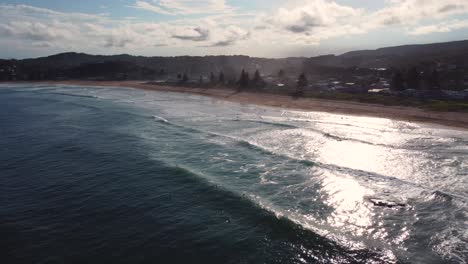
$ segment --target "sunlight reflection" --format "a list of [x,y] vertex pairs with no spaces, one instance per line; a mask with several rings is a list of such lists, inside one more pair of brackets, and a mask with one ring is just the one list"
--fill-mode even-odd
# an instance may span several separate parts
[[340,177],[330,174],[325,176],[322,181],[322,189],[327,197],[325,200],[328,205],[334,208],[334,212],[328,217],[327,221],[335,227],[341,227],[345,229],[350,229],[357,235],[361,236],[372,225],[373,219],[373,212],[369,209],[364,200],[366,196],[374,195],[374,192],[361,186],[357,181],[349,177]]

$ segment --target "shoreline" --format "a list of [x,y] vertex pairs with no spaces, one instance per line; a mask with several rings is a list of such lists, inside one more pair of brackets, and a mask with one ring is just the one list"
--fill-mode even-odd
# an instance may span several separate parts
[[231,89],[223,88],[197,88],[169,86],[150,84],[146,84],[140,81],[43,81],[41,82],[3,82],[12,84],[25,83],[60,84],[65,85],[94,86],[132,88],[153,91],[187,93],[205,96],[221,100],[245,104],[249,104],[297,110],[361,116],[378,117],[410,122],[427,123],[459,128],[468,129],[468,114],[460,112],[436,112],[413,107],[401,106],[389,106],[348,101],[328,100],[312,98],[301,98],[295,99],[290,96],[274,94],[249,92],[237,92]]

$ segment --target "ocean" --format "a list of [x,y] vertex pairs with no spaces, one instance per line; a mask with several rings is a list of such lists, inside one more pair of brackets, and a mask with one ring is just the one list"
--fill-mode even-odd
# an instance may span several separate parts
[[11,263],[466,263],[468,258],[468,131],[460,129],[386,119],[272,108],[221,101],[194,95],[120,88],[28,84],[4,85],[0,85],[0,263]]

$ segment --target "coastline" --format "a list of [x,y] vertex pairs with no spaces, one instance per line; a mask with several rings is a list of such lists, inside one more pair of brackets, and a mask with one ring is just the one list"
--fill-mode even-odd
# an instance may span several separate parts
[[[327,100],[312,98],[301,98],[295,99],[290,96],[274,94],[249,92],[237,92],[233,90],[224,88],[200,88],[178,87],[149,84],[142,83],[141,81],[45,81],[41,82],[30,82],[34,83],[59,84],[65,85],[94,86],[132,88],[153,91],[188,93],[205,96],[221,100],[246,104],[250,104],[298,110],[362,116],[377,117],[405,121],[434,124],[465,129],[468,129],[468,114],[460,112],[436,112],[413,107],[399,106],[392,106],[333,100]],[[10,82],[13,83],[26,83],[24,82]]]

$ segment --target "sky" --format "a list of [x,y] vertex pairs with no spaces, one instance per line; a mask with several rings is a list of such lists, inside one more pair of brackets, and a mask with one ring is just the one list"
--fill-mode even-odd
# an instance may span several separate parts
[[275,58],[297,56],[307,57],[328,54],[339,54],[347,51],[408,44],[418,44],[468,39],[468,0],[258,0],[82,0],[78,1],[60,0],[0,0],[0,58],[24,58],[46,56],[63,52],[83,52],[93,54],[125,54],[149,56],[214,55],[244,55]]

